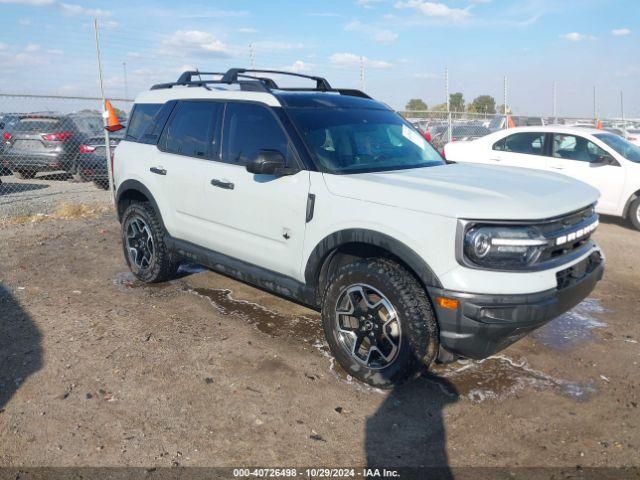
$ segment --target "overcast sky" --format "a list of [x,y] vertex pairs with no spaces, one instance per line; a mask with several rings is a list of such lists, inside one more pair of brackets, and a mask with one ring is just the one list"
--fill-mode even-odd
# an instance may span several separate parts
[[325,76],[336,86],[360,87],[360,63],[364,63],[366,91],[399,109],[412,97],[421,97],[431,106],[445,101],[444,70],[448,66],[451,91],[462,91],[467,101],[486,92],[502,103],[504,74],[508,77],[508,102],[517,113],[551,115],[553,83],[557,83],[559,114],[591,116],[593,112],[593,89],[596,85],[598,109],[603,117],[620,115],[620,91],[624,90],[626,115],[640,116],[640,0],[337,0],[279,1],[225,0],[202,2],[178,1],[111,1],[0,0],[0,92],[11,92],[97,95],[97,82],[93,20],[96,16],[100,21],[107,96],[122,97],[125,93],[123,61],[126,65],[128,95],[132,96],[155,83],[173,81],[184,68],[218,71],[234,66],[249,66],[252,49],[257,67],[285,69]]

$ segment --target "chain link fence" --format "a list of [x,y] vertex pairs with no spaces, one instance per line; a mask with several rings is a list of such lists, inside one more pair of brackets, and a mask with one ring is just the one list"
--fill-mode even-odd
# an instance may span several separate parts
[[[15,217],[27,218],[54,214],[60,205],[69,204],[92,206],[109,204],[110,196],[107,170],[109,157],[107,150],[112,151],[123,136],[121,131],[110,135],[110,149],[106,147],[102,115],[102,99],[94,97],[0,94],[0,221]],[[112,101],[121,122],[125,123],[132,104],[131,100],[119,99]]]

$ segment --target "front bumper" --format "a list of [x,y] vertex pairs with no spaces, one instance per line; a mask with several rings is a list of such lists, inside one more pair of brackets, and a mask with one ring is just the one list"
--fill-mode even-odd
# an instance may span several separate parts
[[557,274],[558,288],[533,294],[521,295],[489,295],[464,293],[429,287],[431,298],[443,297],[458,300],[458,307],[454,309],[443,308],[434,302],[440,329],[440,343],[444,349],[454,354],[468,358],[479,359],[485,358],[507,347],[530,332],[572,308],[585,298],[594,288],[603,275],[604,269],[604,260],[599,251],[594,251],[589,257]]

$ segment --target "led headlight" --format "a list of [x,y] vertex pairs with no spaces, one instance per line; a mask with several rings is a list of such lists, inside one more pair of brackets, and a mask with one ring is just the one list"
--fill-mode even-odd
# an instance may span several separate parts
[[468,261],[480,267],[493,268],[520,268],[529,266],[537,261],[544,248],[548,244],[548,240],[534,227],[521,226],[506,227],[502,226],[478,225],[468,229],[464,236],[464,254]]

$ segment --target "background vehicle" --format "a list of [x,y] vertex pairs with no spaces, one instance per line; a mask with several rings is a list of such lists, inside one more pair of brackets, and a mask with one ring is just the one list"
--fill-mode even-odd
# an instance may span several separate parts
[[4,166],[10,169],[17,178],[33,178],[38,172],[47,171],[66,171],[77,176],[77,164],[76,160],[79,152],[78,146],[86,143],[103,131],[101,117],[93,115],[77,114],[60,115],[56,114],[29,114],[23,116],[15,123],[11,136],[7,141],[0,157]]
[[[468,165],[448,165],[405,119],[361,91],[333,89],[324,78],[284,72],[232,69],[224,74],[185,72],[176,83],[157,85],[137,97],[125,138],[113,153],[116,200],[125,257],[134,276],[145,282],[163,282],[174,275],[182,257],[321,311],[325,336],[336,359],[349,374],[374,386],[389,387],[436,360],[461,356],[485,359],[581,301],[601,278],[604,266],[600,250],[590,238],[598,223],[593,207],[598,195],[594,188],[559,175]],[[313,81],[316,88],[282,89],[267,74],[289,75]],[[223,77],[215,80],[201,80],[208,75]]]
[[[491,131],[482,125],[468,124],[462,125],[453,125],[451,132],[451,142],[468,141],[473,140],[489,134]],[[447,125],[439,133],[432,138],[432,144],[439,152],[444,153],[444,146],[449,140],[449,129]]]
[[635,228],[640,229],[640,147],[632,144],[619,135],[602,130],[577,127],[548,126],[550,127],[522,127],[501,131],[471,142],[445,145],[446,159],[457,162],[477,163],[534,169],[560,173],[584,182],[598,189],[602,193],[596,210],[601,213],[627,218],[631,221]]
[[[6,143],[11,137],[11,133],[15,124],[19,120],[19,116],[16,114],[0,114],[0,156],[4,149]],[[11,171],[7,168],[3,166],[0,161],[0,176],[5,175],[10,175]]]
[[[86,143],[79,145],[79,153],[77,158],[78,172],[81,178],[86,181],[93,181],[95,185],[105,190],[109,187],[108,170],[104,133],[88,139]],[[124,137],[123,131],[109,133],[110,143],[110,150],[112,156],[116,147]]]
[[491,121],[488,128],[491,132],[505,129],[507,126],[508,119],[510,116],[513,123],[515,127],[522,126],[541,126],[545,124],[543,119],[540,117],[531,117],[511,115],[506,116],[504,115],[496,115]]

